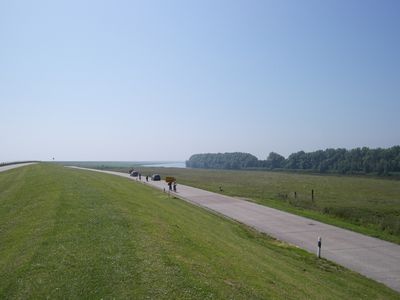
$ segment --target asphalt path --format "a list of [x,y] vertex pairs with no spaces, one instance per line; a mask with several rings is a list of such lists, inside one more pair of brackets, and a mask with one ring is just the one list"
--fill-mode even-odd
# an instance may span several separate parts
[[22,167],[33,164],[37,164],[35,163],[23,163],[21,164],[16,164],[12,165],[0,166],[0,172],[2,172],[12,169]]
[[[278,239],[294,245],[313,253],[317,253],[317,243],[318,237],[322,237],[322,247],[321,256],[372,279],[382,283],[399,292],[400,292],[400,245],[395,244],[323,223],[243,200],[179,184],[176,193],[170,192],[182,199],[240,222]],[[152,181],[146,182],[144,175],[140,182],[168,192],[168,186],[165,181]],[[127,174],[123,173],[90,169],[85,169],[125,177],[139,182],[138,178],[131,177]]]

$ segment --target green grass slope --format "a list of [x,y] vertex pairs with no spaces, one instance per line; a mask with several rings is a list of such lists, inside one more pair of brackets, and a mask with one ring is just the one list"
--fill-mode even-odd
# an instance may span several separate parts
[[235,222],[230,221],[140,184],[114,176],[41,164],[0,173],[0,299],[55,298],[75,298],[198,299],[358,299],[399,299],[399,294],[380,284],[298,249],[269,238]]
[[[400,181],[378,178],[369,178],[357,176],[314,175],[278,172],[256,171],[237,171],[169,168],[141,168],[143,174],[150,173],[158,173],[164,176],[175,176],[180,183],[220,193],[219,189],[222,185],[224,194],[242,198],[264,205],[276,208],[308,217],[324,222],[390,241],[400,244]],[[315,190],[315,200],[311,201],[311,189]],[[297,199],[294,198],[294,192],[297,192]],[[127,172],[126,168],[117,170]]]

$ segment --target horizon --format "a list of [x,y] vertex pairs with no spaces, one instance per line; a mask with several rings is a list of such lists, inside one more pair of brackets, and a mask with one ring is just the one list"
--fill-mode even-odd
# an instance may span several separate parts
[[311,152],[330,148],[387,148],[400,144],[400,58],[400,20],[398,16],[400,2],[390,0],[378,3],[374,1],[256,1],[249,3],[245,1],[204,1],[197,3],[181,1],[149,1],[145,3],[119,0],[110,4],[91,0],[84,3],[77,1],[38,2],[18,1],[0,3],[0,36],[3,45],[0,49],[0,72],[1,142],[0,161],[35,160],[82,161],[186,161],[193,154],[206,153],[245,152],[263,160],[273,151],[285,157],[299,151]]
[[[56,160],[52,159],[46,160],[36,160],[41,162],[53,162],[57,163],[68,162],[86,162],[90,163],[95,162],[110,162],[133,163],[140,163],[159,164],[182,163],[184,163],[189,160],[192,155],[199,154],[219,154],[236,153],[239,151],[232,151],[228,152],[218,152],[210,153],[212,152],[202,153],[194,153],[190,155],[187,159],[181,160]],[[331,149],[337,150],[342,149],[349,151],[356,149],[360,149],[367,148],[371,150],[386,149],[396,147],[400,147],[400,145],[393,145],[386,148],[379,147],[375,148],[370,148],[365,146],[353,148],[344,148],[342,147],[334,148],[316,149],[318,150],[309,151],[299,150],[291,153],[287,156],[281,154],[274,151],[271,151],[269,154],[273,152],[278,154],[282,156],[287,160],[291,154],[300,153],[298,152],[312,153],[318,151],[325,151]],[[251,153],[247,153],[254,156],[259,160],[264,160],[268,157],[262,158],[258,157]],[[2,161],[5,162],[20,162],[18,161]],[[248,152],[241,152],[246,153]],[[21,160],[24,161],[26,160]]]

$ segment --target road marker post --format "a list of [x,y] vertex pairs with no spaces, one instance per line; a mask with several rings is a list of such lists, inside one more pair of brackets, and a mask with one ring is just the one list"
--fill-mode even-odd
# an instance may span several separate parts
[[317,255],[319,259],[321,256],[321,248],[322,242],[321,237],[318,237],[318,246]]

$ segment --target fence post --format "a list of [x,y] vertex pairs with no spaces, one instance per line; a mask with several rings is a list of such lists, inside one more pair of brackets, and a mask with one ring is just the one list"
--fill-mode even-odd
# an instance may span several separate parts
[[321,237],[318,237],[318,246],[317,255],[319,259],[321,256],[321,251],[322,241]]

